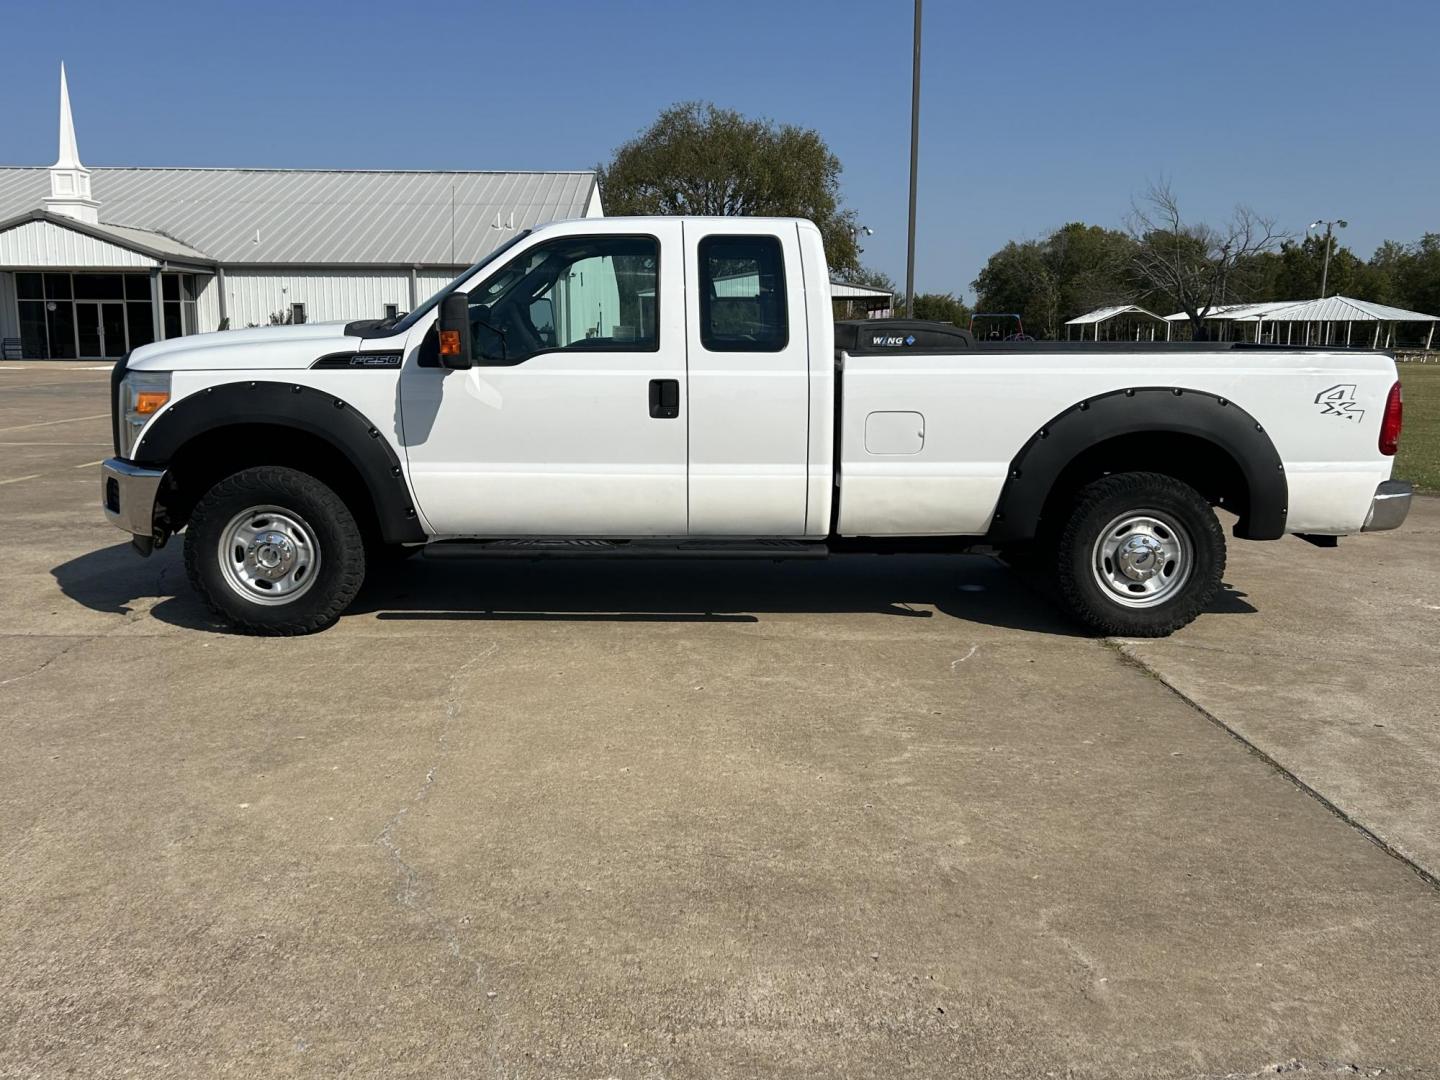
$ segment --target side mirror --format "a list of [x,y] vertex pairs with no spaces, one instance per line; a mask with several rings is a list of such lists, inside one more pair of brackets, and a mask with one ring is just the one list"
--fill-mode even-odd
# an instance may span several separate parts
[[442,299],[437,325],[438,330],[440,366],[449,369],[467,369],[472,367],[472,356],[469,294],[458,290]]

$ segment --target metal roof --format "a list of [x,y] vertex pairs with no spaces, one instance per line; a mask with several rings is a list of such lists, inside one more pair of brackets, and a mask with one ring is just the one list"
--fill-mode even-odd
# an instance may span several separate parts
[[[1411,322],[1440,321],[1440,317],[1341,296],[1306,301],[1288,300],[1257,303],[1221,305],[1211,309],[1204,319],[1250,322],[1328,322],[1358,321]],[[1166,321],[1183,321],[1189,319],[1185,311],[1165,316]]]
[[1326,298],[1293,303],[1263,315],[1264,322],[1335,322],[1358,321],[1381,322],[1438,322],[1440,317],[1366,301],[1340,296],[1332,296]]
[[1067,321],[1064,325],[1075,325],[1100,323],[1124,314],[1137,314],[1161,321],[1161,317],[1137,305],[1128,304],[1102,307]]
[[[202,254],[223,264],[460,266],[472,263],[521,230],[551,221],[585,216],[597,182],[594,172],[454,172],[92,167],[92,193],[99,202],[100,227],[116,233],[139,230],[153,238],[156,233],[185,248],[192,258]],[[0,167],[0,222],[40,209],[49,191],[49,169],[37,167]]]
[[[1288,300],[1253,303],[1235,303],[1212,306],[1204,316],[1205,320],[1253,320],[1254,316],[1294,305],[1297,302]],[[1164,317],[1167,322],[1184,321],[1189,319],[1187,312],[1181,311]]]

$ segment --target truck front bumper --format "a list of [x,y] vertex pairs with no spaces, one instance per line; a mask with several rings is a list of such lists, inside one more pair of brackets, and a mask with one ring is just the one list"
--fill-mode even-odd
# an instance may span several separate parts
[[1394,529],[1400,526],[1407,517],[1411,504],[1413,489],[1410,482],[1391,480],[1383,482],[1378,486],[1372,501],[1372,505],[1363,527],[1363,531],[1378,531]]
[[155,512],[158,491],[166,476],[166,471],[143,468],[117,458],[111,458],[101,463],[101,482],[102,504],[106,515],[112,524],[134,536],[136,548],[143,554],[149,554],[156,537]]

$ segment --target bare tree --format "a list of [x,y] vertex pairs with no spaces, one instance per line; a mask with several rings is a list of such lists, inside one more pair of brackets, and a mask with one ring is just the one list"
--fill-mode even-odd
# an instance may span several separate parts
[[1126,224],[1135,243],[1134,272],[1144,284],[1170,298],[1190,319],[1196,340],[1205,338],[1204,319],[1216,307],[1242,298],[1236,293],[1245,265],[1255,257],[1276,247],[1287,235],[1278,231],[1274,219],[1261,217],[1248,207],[1237,206],[1228,222],[1218,228],[1205,224],[1185,224],[1177,199],[1167,179],[1150,185],[1144,197],[1134,202]]

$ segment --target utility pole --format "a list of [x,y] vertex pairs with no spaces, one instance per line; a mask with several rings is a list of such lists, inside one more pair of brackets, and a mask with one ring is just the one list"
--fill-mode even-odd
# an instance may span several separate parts
[[1332,220],[1317,220],[1307,227],[1307,231],[1317,228],[1321,225],[1325,225],[1325,249],[1322,267],[1322,281],[1320,298],[1324,299],[1327,293],[1328,283],[1328,266],[1331,255],[1333,227],[1338,226],[1342,228],[1348,227],[1348,222],[1342,218]]
[[922,9],[922,0],[914,0],[914,29],[912,75],[911,141],[910,150],[909,203],[906,286],[906,317],[914,317],[914,278],[918,155]]

